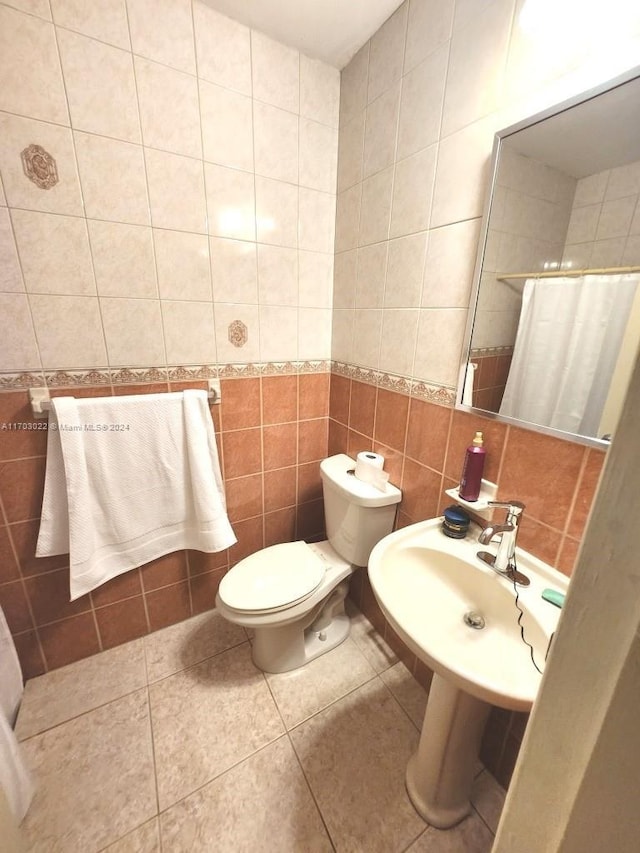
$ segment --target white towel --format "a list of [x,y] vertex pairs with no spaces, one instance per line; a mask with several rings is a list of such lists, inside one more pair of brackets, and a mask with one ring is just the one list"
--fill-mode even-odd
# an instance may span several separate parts
[[43,506],[36,556],[48,556],[70,552],[70,598],[75,600],[110,579],[172,551],[190,549],[212,552],[223,550],[237,541],[228,519],[213,425],[205,391],[188,390],[184,392],[103,398],[57,398],[52,400]]
[[18,823],[22,820],[30,804],[34,791],[32,780],[16,737],[12,729],[23,693],[22,674],[15,647],[4,615],[0,607],[0,786],[4,791],[8,803]]

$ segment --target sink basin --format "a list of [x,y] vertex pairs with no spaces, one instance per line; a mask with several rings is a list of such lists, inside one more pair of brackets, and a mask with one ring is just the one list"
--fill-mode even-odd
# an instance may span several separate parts
[[[435,827],[449,828],[470,813],[469,794],[484,728],[491,705],[518,711],[530,711],[542,677],[532,662],[532,649],[522,640],[521,627],[525,638],[533,649],[533,658],[541,671],[561,611],[540,596],[545,587],[566,592],[568,578],[521,549],[516,549],[517,568],[530,579],[530,586],[518,586],[518,612],[514,584],[477,558],[479,527],[473,526],[464,540],[446,538],[438,518],[412,525],[388,535],[376,545],[369,558],[369,580],[381,609],[398,634],[417,656],[434,671],[418,752],[408,762],[407,790],[418,812]],[[483,548],[495,552],[496,543]]]
[[[463,540],[450,539],[442,533],[440,518],[408,526],[387,536],[374,548],[369,561],[369,576],[374,593],[384,613],[396,631],[417,656],[435,671],[476,698],[507,709],[529,711],[536,696],[541,676],[531,662],[531,650],[522,640],[513,584],[477,558],[479,529]],[[532,645],[535,662],[542,671],[550,639],[561,611],[541,598],[542,590],[549,587],[565,592],[568,578],[519,548],[516,553],[518,568],[532,581],[528,587],[518,587],[519,605],[524,614],[521,620],[526,640]],[[463,617],[470,612],[479,613],[486,626],[480,630],[467,626]]]

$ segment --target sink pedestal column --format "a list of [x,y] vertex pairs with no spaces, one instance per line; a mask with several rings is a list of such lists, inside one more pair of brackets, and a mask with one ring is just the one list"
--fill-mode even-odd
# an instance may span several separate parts
[[471,808],[469,798],[476,767],[482,736],[491,705],[473,697],[454,686],[437,674],[433,675],[418,750],[409,760],[406,776],[407,791],[416,810],[429,824],[442,829],[452,827],[469,814]]

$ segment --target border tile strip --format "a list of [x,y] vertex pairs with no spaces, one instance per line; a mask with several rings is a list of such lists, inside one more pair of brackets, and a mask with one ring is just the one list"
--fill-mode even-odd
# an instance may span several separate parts
[[395,375],[340,362],[334,361],[330,363],[332,372],[365,383],[441,405],[451,407],[455,404],[456,394],[456,388],[452,387],[433,384],[426,381]]
[[311,361],[277,362],[246,364],[224,364],[186,365],[162,367],[135,367],[56,370],[0,373],[0,391],[20,390],[41,386],[56,387],[120,385],[165,382],[178,382],[204,380],[216,378],[234,378],[318,373],[329,372],[332,363],[328,360]]

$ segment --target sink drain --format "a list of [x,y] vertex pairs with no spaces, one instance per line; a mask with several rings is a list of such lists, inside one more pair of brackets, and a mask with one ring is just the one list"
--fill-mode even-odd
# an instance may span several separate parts
[[485,620],[481,613],[474,611],[469,611],[463,615],[463,620],[467,626],[477,630],[483,629],[485,626]]

